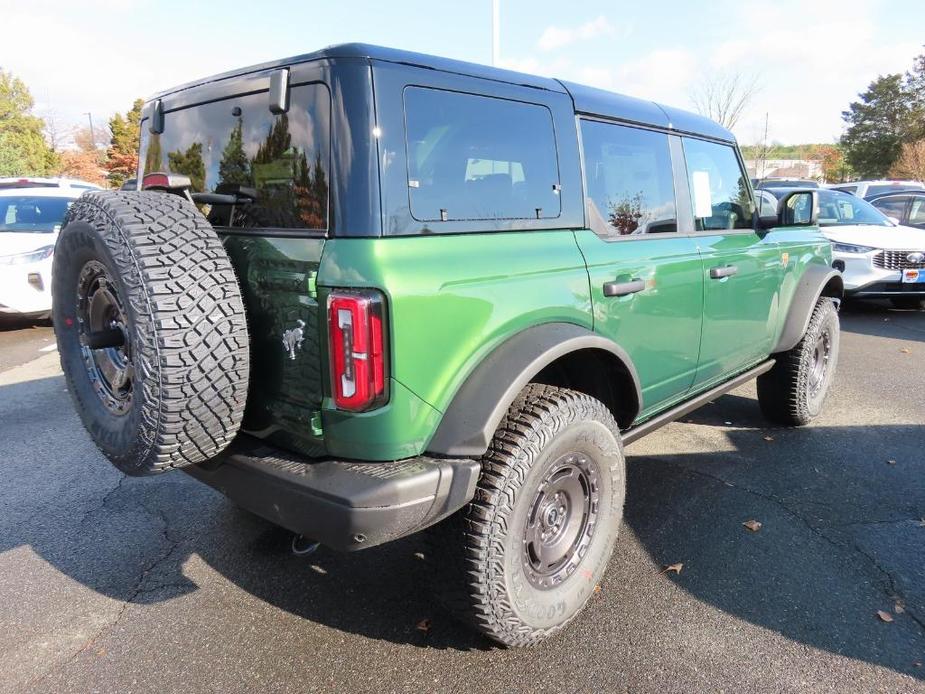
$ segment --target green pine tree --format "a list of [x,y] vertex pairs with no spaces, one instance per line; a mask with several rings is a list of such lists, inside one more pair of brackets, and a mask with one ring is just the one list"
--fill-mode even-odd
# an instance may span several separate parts
[[192,192],[203,192],[205,188],[205,165],[202,157],[203,145],[197,141],[184,151],[179,150],[167,153],[171,172],[188,176],[191,182]]
[[31,113],[34,101],[25,82],[0,68],[0,176],[44,176],[53,173],[58,159],[44,137],[44,121]]
[[218,172],[219,184],[225,183],[232,184],[253,185],[249,161],[243,146],[243,120],[239,117],[236,125],[232,131],[228,142],[223,150]]
[[848,126],[841,139],[848,163],[857,174],[864,178],[884,178],[900,154],[903,141],[908,138],[914,119],[914,110],[902,75],[894,74],[880,77],[870,84],[867,90],[842,115]]

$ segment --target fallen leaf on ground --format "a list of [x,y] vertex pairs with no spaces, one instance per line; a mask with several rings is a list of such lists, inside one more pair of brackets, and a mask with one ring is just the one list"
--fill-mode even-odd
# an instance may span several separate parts
[[429,632],[431,625],[431,619],[423,619],[416,624],[416,629],[423,632]]
[[730,421],[725,421],[724,424],[728,426],[731,426],[732,424],[732,422]]
[[897,614],[903,614],[905,611],[903,603],[900,601],[896,601],[894,605],[894,612]]
[[922,663],[921,661],[917,661],[913,663],[914,668],[918,668],[922,667]]
[[899,351],[904,354],[910,354],[911,352],[912,351],[908,348],[901,348]]
[[891,459],[887,461],[887,464],[892,465],[896,465],[896,460]]
[[774,437],[773,437],[769,435],[765,435],[763,438],[764,440],[769,442],[774,441]]
[[674,572],[676,574],[680,574],[684,564],[680,562],[669,565],[664,566],[661,572],[662,573]]
[[601,588],[600,584],[596,584],[593,592],[596,594],[601,592],[602,589]]
[[762,526],[762,522],[752,519],[742,523],[743,526],[752,532],[758,532]]
[[888,623],[893,622],[894,620],[893,616],[887,612],[882,610],[878,610],[877,615],[881,621]]

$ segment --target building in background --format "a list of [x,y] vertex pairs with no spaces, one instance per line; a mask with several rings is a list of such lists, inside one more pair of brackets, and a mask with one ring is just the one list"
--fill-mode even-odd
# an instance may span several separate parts
[[759,179],[772,178],[798,178],[820,180],[824,179],[823,164],[822,160],[798,159],[746,159],[745,164],[750,177]]

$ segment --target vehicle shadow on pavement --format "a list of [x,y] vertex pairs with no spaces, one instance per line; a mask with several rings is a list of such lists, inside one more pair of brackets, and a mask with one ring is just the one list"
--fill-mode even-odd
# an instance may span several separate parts
[[[767,428],[753,399],[727,395],[688,417],[685,441],[699,437],[698,428],[733,422],[724,451],[706,443],[705,451],[639,455],[629,448],[627,526],[657,565],[685,564],[680,574],[660,574],[653,580],[674,582],[697,600],[806,645],[880,665],[921,678],[925,671],[914,666],[925,654],[925,531],[918,522],[925,509],[925,426]],[[421,542],[418,536],[351,555],[322,549],[309,557],[294,557],[289,550],[290,534],[233,506],[216,492],[179,472],[152,479],[124,478],[105,462],[84,434],[71,407],[48,407],[52,399],[67,398],[61,376],[0,387],[0,446],[6,453],[0,474],[0,556],[24,545],[62,574],[101,594],[138,605],[197,598],[197,593],[238,604],[264,603],[313,623],[369,638],[436,649],[483,650],[493,646],[444,615],[422,588]],[[8,574],[5,584],[21,591],[44,591],[34,573]],[[633,590],[608,590],[606,577],[602,601],[634,601]],[[17,597],[4,594],[1,622],[17,619]],[[763,523],[759,532],[749,532],[741,523],[754,519]],[[880,622],[877,609],[893,613],[893,623]],[[51,602],[61,589],[55,586],[42,595]],[[618,548],[611,567],[624,561]]]
[[52,321],[46,318],[26,317],[17,315],[8,315],[0,314],[0,332],[4,332],[17,330],[21,330],[33,327],[51,327]]
[[[694,425],[736,427],[727,431],[728,445],[722,451],[634,456],[629,448],[627,523],[656,563],[662,566],[683,562],[682,572],[669,578],[696,598],[736,617],[777,632],[798,642],[925,679],[925,480],[925,425],[783,428],[768,427],[754,399],[729,394],[684,419]],[[762,524],[755,533],[742,524],[753,519]],[[885,623],[878,616],[881,609],[894,619]]]
[[[226,498],[180,471],[151,478],[124,478],[98,453],[69,405],[49,407],[51,399],[68,399],[62,376],[0,386],[0,509],[0,558],[10,559],[9,550],[27,546],[60,573],[102,595],[135,604],[154,604],[190,596],[201,590],[242,591],[236,602],[262,601],[284,611],[322,625],[372,638],[442,649],[490,649],[490,642],[444,616],[422,588],[422,540],[417,536],[350,555],[322,548],[309,557],[295,557],[290,550],[291,534],[231,504]],[[17,594],[27,594],[54,610],[52,593],[62,594],[61,582],[32,562],[10,566],[25,573],[17,576],[0,563],[7,579],[0,586],[0,624],[23,622],[18,610],[23,597],[7,592],[15,582]],[[189,571],[185,565],[200,560],[232,584],[202,578],[209,570]],[[59,607],[70,610],[79,597],[73,597]]]
[[841,326],[843,331],[871,336],[892,338],[902,340],[925,342],[925,309],[915,310],[893,308],[888,302],[850,300],[843,303],[840,310]]

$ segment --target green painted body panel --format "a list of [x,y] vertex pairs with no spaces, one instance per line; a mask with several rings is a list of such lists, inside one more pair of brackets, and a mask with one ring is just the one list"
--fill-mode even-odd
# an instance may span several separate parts
[[[320,290],[335,287],[374,287],[386,293],[389,312],[391,379],[430,407],[437,416],[424,416],[418,408],[394,408],[376,428],[360,424],[374,421],[376,414],[349,415],[335,411],[327,403],[323,410],[327,448],[332,455],[359,455],[372,459],[388,459],[400,451],[405,455],[420,453],[439,422],[439,417],[469,374],[493,348],[526,327],[551,322],[568,322],[592,328],[591,303],[584,260],[570,231],[551,231],[360,239],[339,238],[327,241],[318,279]],[[331,435],[334,425],[350,435]],[[394,437],[393,445],[383,446],[390,436]]]
[[[779,246],[772,234],[758,234],[748,229],[696,236],[703,263],[704,293],[703,334],[695,387],[712,382],[718,377],[733,374],[769,354],[780,320],[779,288],[782,272]],[[710,279],[710,268],[734,265],[738,269],[735,275],[719,279]]]
[[[629,354],[638,373],[644,398],[637,423],[763,360],[778,339],[799,279],[810,264],[831,264],[830,246],[816,229],[775,229],[763,235],[740,231],[603,240],[590,230],[498,233],[371,238],[272,238],[249,233],[223,235],[223,240],[241,280],[251,333],[252,373],[244,429],[250,433],[306,455],[369,460],[394,460],[422,454],[453,397],[475,367],[495,348],[523,329],[544,323],[565,322],[583,326],[613,340]],[[325,302],[332,288],[376,288],[387,296],[390,372],[388,404],[363,414],[338,411],[331,402],[327,363]],[[645,279],[645,291],[622,297],[604,297],[603,283]],[[282,343],[284,332],[300,326],[304,340],[294,360]],[[725,280],[709,279],[709,267],[734,264],[740,272]]]
[[[575,233],[578,243],[587,261],[594,308],[594,330],[619,344],[631,357],[639,375],[643,398],[643,417],[658,410],[664,403],[686,393],[691,386],[697,369],[703,309],[703,281],[702,264],[695,240],[688,236],[652,235],[648,237],[623,237],[605,241],[589,229]],[[621,297],[605,297],[602,290],[605,282],[625,282],[637,279],[646,281],[646,290]]]
[[[223,242],[237,273],[242,287],[251,345],[251,373],[243,430],[313,457],[325,454],[324,438],[313,433],[312,418],[321,408],[324,384],[323,356],[321,352],[319,302],[312,289],[315,282],[325,242],[324,238],[273,238],[244,233],[223,235]],[[285,331],[302,329],[302,342],[293,360],[281,340]]]

